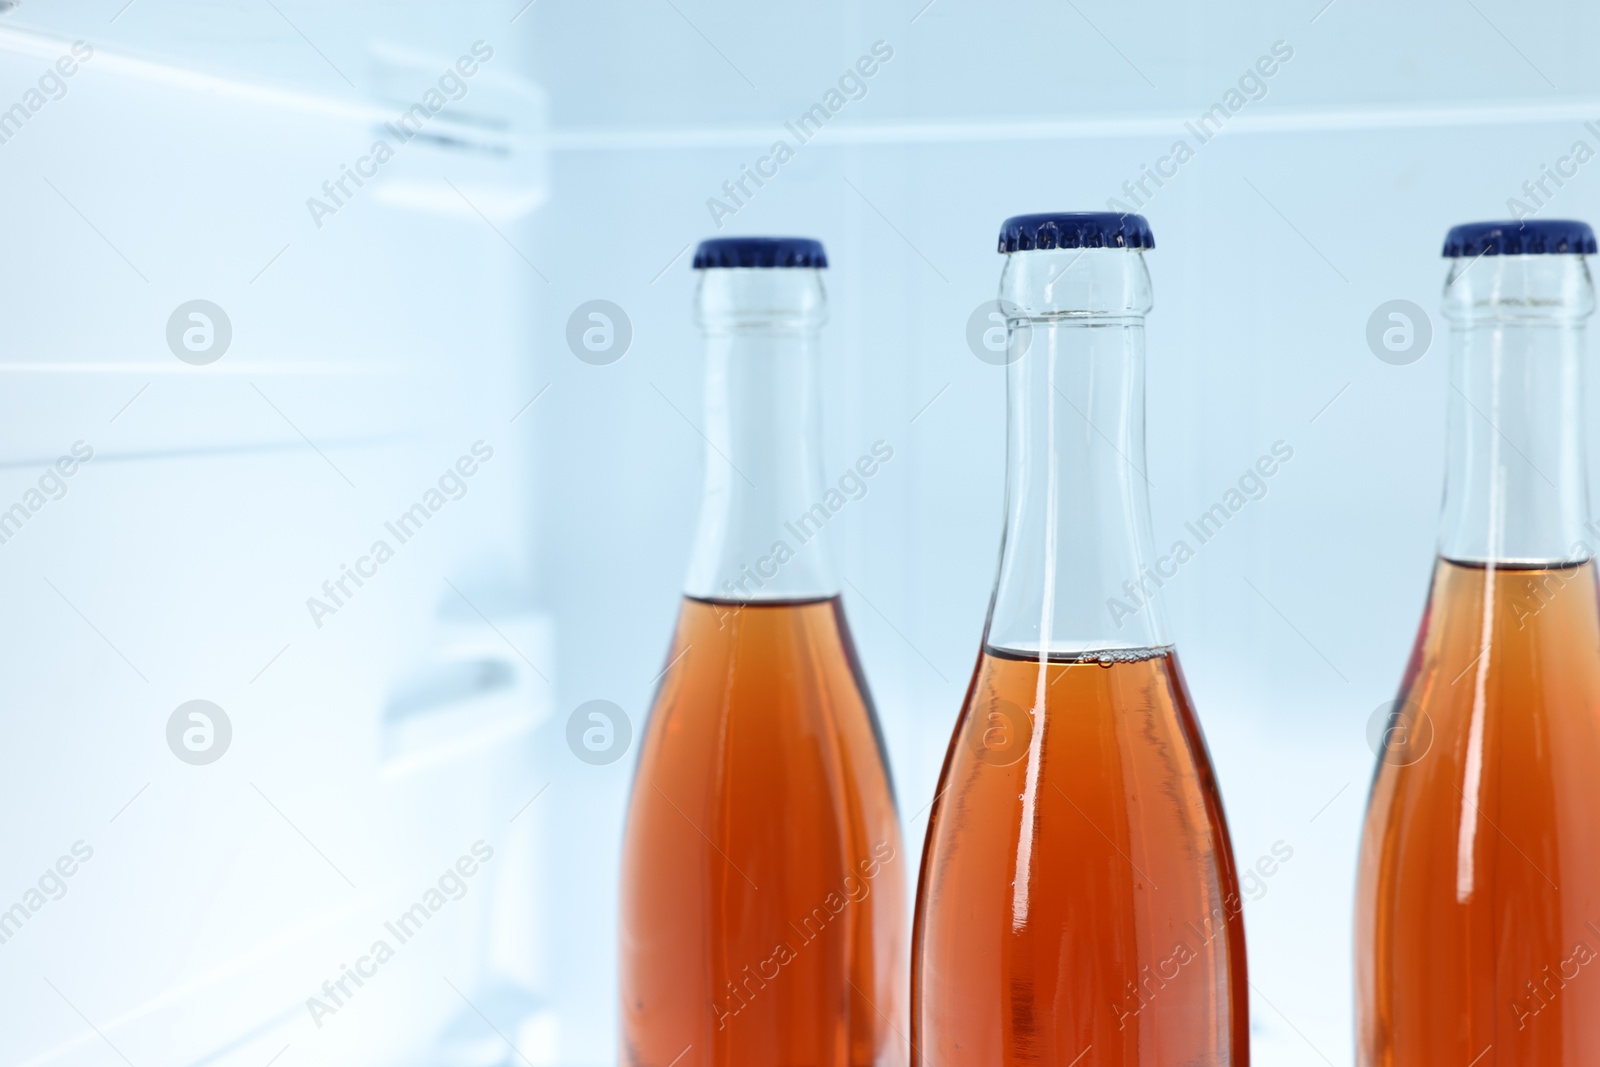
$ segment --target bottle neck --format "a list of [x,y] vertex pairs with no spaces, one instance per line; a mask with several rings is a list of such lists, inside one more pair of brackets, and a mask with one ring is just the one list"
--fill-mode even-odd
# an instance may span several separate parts
[[[1152,547],[1144,431],[1144,316],[1152,305],[1150,281],[1141,252],[1116,249],[1022,251],[1008,255],[999,293],[1008,318],[1006,515],[1000,565],[986,636],[989,647],[1058,659],[1098,653],[1166,645],[1165,626],[1155,595],[1162,581]],[[1177,564],[1167,560],[1168,578]]]
[[833,512],[823,488],[820,409],[819,333],[827,315],[819,270],[803,268],[715,268],[702,270],[697,297],[697,320],[704,334],[706,359],[704,492],[696,541],[685,592],[700,599],[746,602],[804,600],[836,595],[838,587],[824,532]]
[[1446,282],[1444,312],[1450,323],[1449,445],[1439,554],[1460,562],[1533,565],[1583,561],[1594,554],[1595,534],[1585,529],[1588,518],[1582,396],[1584,321],[1593,309],[1595,296],[1582,255],[1520,255],[1456,261]]

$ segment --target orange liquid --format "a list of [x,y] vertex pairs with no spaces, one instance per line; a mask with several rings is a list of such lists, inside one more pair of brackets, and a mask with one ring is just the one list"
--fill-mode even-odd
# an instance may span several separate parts
[[838,598],[754,607],[685,599],[669,660],[648,724],[627,814],[623,859],[621,942],[622,1063],[631,1067],[886,1067],[905,1063],[905,866],[895,806],[876,723]]
[[1209,761],[1176,659],[1168,649],[1129,654],[1105,667],[1094,660],[1053,663],[1041,664],[991,650],[982,655],[947,756],[923,857],[913,949],[912,1047],[918,1067],[1248,1064],[1248,1029],[1243,924],[1230,844]]
[[1364,1067],[1589,1067],[1600,1062],[1600,622],[1593,565],[1548,569],[1482,567],[1441,561],[1401,692],[1402,716],[1390,731],[1374,778],[1362,843],[1357,922],[1358,1057]]

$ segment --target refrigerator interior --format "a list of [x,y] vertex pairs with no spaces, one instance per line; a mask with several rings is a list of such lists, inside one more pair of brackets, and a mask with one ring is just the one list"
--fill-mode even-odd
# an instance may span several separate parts
[[[1218,773],[1241,868],[1286,844],[1293,857],[1249,884],[1246,905],[1254,1056],[1283,1064],[1351,1063],[1351,924],[1355,853],[1372,762],[1368,721],[1394,694],[1426,594],[1443,466],[1446,377],[1439,244],[1451,223],[1501,215],[1580,141],[1600,150],[1595,11],[1570,0],[1530,16],[1506,1],[1389,8],[1362,0],[1210,8],[945,0],[743,8],[702,0],[416,4],[28,2],[0,17],[0,112],[38,88],[45,102],[0,144],[8,226],[0,511],[26,496],[78,441],[94,451],[0,549],[7,743],[0,747],[0,910],[20,900],[80,840],[94,853],[0,948],[0,1059],[9,1064],[615,1063],[616,854],[633,757],[591,765],[567,747],[567,718],[586,700],[614,701],[639,737],[677,607],[702,485],[701,361],[688,252],[707,235],[793,233],[823,239],[831,261],[823,375],[827,470],[842,471],[880,439],[895,457],[831,528],[849,616],[883,724],[908,847],[919,846],[945,745],[977,652],[1001,530],[1004,374],[968,348],[968,318],[997,288],[997,224],[1010,213],[1128,204],[1152,221],[1148,470],[1158,545],[1174,541],[1280,441],[1294,455],[1161,592]],[[224,708],[233,737],[216,763],[193,767],[168,748],[168,719],[190,699]],[[1373,312],[1394,299],[1425,309],[1432,345],[1404,366],[1377,359],[1366,338]],[[173,312],[197,299],[224,309],[232,339],[215,363],[185,363],[167,339]],[[596,299],[621,308],[632,338],[614,363],[580,360],[567,340],[575,312]],[[465,856],[441,908],[361,984],[336,982]],[[1541,196],[1543,214],[1593,219],[1600,195],[1591,166]],[[444,503],[403,543],[387,527],[436,489]],[[446,101],[405,141],[387,129],[436,88]],[[39,82],[80,39],[94,49],[59,91]],[[821,102],[832,117],[804,139],[792,127]],[[480,441],[494,454],[441,487]],[[478,41],[494,54],[459,74]]]

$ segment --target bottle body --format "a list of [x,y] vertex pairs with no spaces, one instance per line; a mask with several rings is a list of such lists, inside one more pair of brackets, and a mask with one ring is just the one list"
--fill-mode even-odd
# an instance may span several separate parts
[[1439,560],[1418,642],[1400,691],[1397,714],[1375,776],[1363,833],[1357,915],[1358,1061],[1366,1067],[1424,1067],[1480,1061],[1503,1067],[1569,1067],[1600,1062],[1600,980],[1600,940],[1600,645],[1593,562],[1547,567],[1498,567]]
[[643,737],[624,829],[621,905],[621,1064],[632,1067],[901,1067],[907,1056],[899,1025],[906,999],[905,866],[893,793],[877,721],[842,610],[814,504],[823,498],[814,349],[824,303],[816,269],[714,268],[703,273],[698,311],[707,336],[707,474],[699,537],[675,634]]
[[1600,1061],[1600,984],[1585,973],[1600,959],[1600,623],[1586,494],[1581,412],[1582,322],[1593,309],[1593,291],[1582,255],[1544,253],[1456,259],[1445,289],[1445,313],[1451,324],[1450,444],[1440,548],[1426,609],[1397,700],[1383,720],[1361,848],[1356,914],[1357,1060],[1364,1067],[1472,1063],[1509,1067],[1568,1067]]
[[[1130,247],[1036,249],[1008,255],[1000,296],[1009,317],[1007,511],[999,573],[977,667],[952,738],[930,818],[919,884],[913,948],[912,1047],[918,1065],[1247,1064],[1248,1032],[1243,923],[1230,843],[1209,759],[1154,593],[1143,431],[1143,317],[1152,302],[1141,252],[1148,231],[1120,236]],[[1104,226],[1144,225],[1139,217],[1111,215]]]
[[686,598],[658,697],[651,712],[627,817],[623,878],[623,1063],[643,1067],[692,1064],[880,1066],[904,1062],[904,1046],[889,1024],[904,1012],[905,857],[875,724],[838,599],[752,604],[719,603]]
[[[1124,651],[1104,665],[1100,656],[1048,663],[989,648],[981,658],[946,761],[924,857],[915,947],[913,1042],[921,1064],[1069,1064],[1093,1047],[1086,1063],[1128,1065],[1248,1062],[1243,929],[1227,831],[1208,758],[1177,661],[1170,649]],[[1031,730],[1040,732],[1036,760],[1031,753]]]

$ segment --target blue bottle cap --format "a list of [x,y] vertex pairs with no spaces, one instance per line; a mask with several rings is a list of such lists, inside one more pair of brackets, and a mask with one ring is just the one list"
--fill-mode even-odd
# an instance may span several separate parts
[[1565,254],[1594,254],[1598,250],[1594,232],[1587,223],[1574,220],[1542,219],[1528,219],[1520,221],[1491,221],[1462,224],[1451,228],[1446,237],[1442,253],[1445,258],[1476,257],[1480,255]]
[[719,268],[824,268],[828,266],[825,250],[821,242],[815,239],[791,237],[728,237],[703,240],[698,247],[693,260],[693,269]]
[[1113,212],[1053,212],[1013,216],[1002,224],[998,246],[1000,253],[1046,249],[1107,248],[1152,249],[1156,246],[1148,222],[1142,215]]

